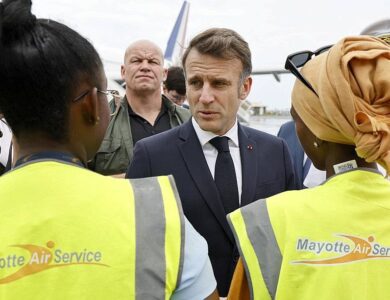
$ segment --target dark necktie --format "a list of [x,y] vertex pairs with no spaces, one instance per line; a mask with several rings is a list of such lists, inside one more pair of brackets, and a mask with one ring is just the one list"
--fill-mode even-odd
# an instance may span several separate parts
[[239,202],[238,189],[236,175],[234,165],[232,158],[230,154],[228,143],[229,137],[216,137],[210,140],[210,142],[218,151],[218,155],[216,160],[214,181],[215,181],[218,190],[224,206],[226,214],[230,213],[239,207]]

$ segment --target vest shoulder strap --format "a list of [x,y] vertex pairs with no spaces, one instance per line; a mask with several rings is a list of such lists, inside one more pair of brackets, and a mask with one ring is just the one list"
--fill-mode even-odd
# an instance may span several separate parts
[[[184,219],[178,193],[172,176],[155,177],[138,179],[130,179],[135,201],[136,231],[136,277],[136,295],[147,295],[152,285],[156,293],[160,295],[162,299],[167,299],[165,294],[171,295],[176,288],[182,272],[184,253]],[[166,279],[157,283],[155,278],[156,274],[161,278]],[[145,270],[153,270],[153,272],[145,272]]]
[[[228,215],[228,221],[233,231],[243,260],[252,297],[251,299],[275,299],[278,281],[281,267],[282,257],[272,226],[267,209],[266,199],[261,199]],[[262,291],[269,291],[266,295]]]

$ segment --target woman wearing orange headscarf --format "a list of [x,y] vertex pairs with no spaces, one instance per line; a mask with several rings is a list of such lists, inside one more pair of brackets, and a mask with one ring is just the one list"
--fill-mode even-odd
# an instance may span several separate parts
[[[390,298],[390,289],[387,283],[390,273],[390,183],[377,169],[377,162],[389,173],[390,169],[390,46],[379,39],[366,36],[345,38],[330,48],[323,48],[315,52],[306,51],[293,54],[288,57],[286,66],[298,78],[293,89],[291,113],[295,121],[298,136],[305,151],[317,168],[326,171],[327,179],[321,186],[304,190],[286,192],[267,199],[260,200],[230,214],[228,218],[236,237],[243,262],[237,269],[229,296],[232,299],[385,299]],[[243,278],[244,270],[249,283]],[[303,66],[301,73],[297,69]]]

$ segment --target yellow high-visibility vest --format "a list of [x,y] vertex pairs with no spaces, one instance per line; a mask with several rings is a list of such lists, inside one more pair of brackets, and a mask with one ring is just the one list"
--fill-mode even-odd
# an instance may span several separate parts
[[230,214],[228,220],[234,232],[243,259],[252,299],[320,299],[390,299],[390,291],[388,280],[390,273],[390,182],[375,172],[364,169],[358,169],[331,177],[326,183],[315,188],[283,193],[270,198],[257,201]]
[[169,299],[176,288],[180,278],[183,263],[184,231],[184,218],[173,178],[165,176],[144,179],[122,180],[102,176],[80,167],[52,161],[30,162],[0,177],[0,299]]

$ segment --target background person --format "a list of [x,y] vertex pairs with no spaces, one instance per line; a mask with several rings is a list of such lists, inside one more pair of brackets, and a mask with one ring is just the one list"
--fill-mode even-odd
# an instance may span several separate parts
[[[242,100],[246,99],[251,89],[252,82],[251,73],[251,53],[247,42],[233,30],[221,28],[213,28],[200,33],[192,39],[183,56],[182,62],[186,76],[188,101],[193,118],[181,126],[155,136],[139,141],[135,147],[134,158],[127,173],[128,178],[138,178],[168,174],[173,174],[176,181],[185,214],[196,229],[209,243],[209,254],[218,285],[218,290],[221,296],[227,295],[234,269],[239,256],[232,232],[227,223],[226,214],[239,207],[250,203],[257,199],[267,197],[289,189],[296,188],[291,160],[285,143],[276,137],[239,124],[237,120],[237,111]],[[225,145],[217,145],[219,141]]]
[[109,120],[107,82],[101,61],[96,51],[88,41],[70,28],[53,20],[37,19],[31,12],[31,1],[19,0],[0,3],[0,107],[14,134],[14,144],[17,154],[15,168],[0,178],[0,249],[0,295],[4,299],[219,299],[215,291],[216,284],[207,253],[207,244],[183,216],[178,196],[172,179],[165,177],[129,181],[109,178],[85,169],[87,162],[96,152],[104,136]]
[[167,71],[163,66],[163,54],[160,48],[152,42],[147,40],[140,40],[131,44],[126,50],[124,58],[124,63],[121,67],[121,75],[126,84],[126,94],[120,103],[120,107],[115,107],[115,102],[111,102],[111,111],[115,112],[111,119],[106,133],[102,143],[94,159],[90,164],[90,168],[99,173],[106,175],[115,175],[124,173],[127,169],[133,157],[133,148],[136,142],[146,137],[154,135],[170,129],[179,125],[186,121],[190,118],[190,113],[187,109],[174,105],[168,98],[161,94],[161,84],[165,80]]
[[[388,299],[390,294],[387,284],[390,262],[385,250],[390,244],[388,227],[390,200],[390,184],[377,169],[377,162],[390,172],[390,46],[378,39],[366,36],[346,37],[329,50],[311,59],[313,53],[305,51],[288,56],[289,68],[298,78],[293,89],[291,113],[295,121],[298,136],[305,151],[318,169],[326,171],[327,182],[315,188],[283,193],[267,199],[260,200],[230,214],[228,218],[240,246],[240,252],[244,261],[252,299]],[[249,299],[248,293],[243,291],[248,287],[242,277],[237,275],[242,269],[242,265],[235,276],[230,295],[232,299]],[[297,70],[307,61],[300,74]]]
[[173,66],[168,69],[167,75],[166,79],[163,84],[163,91],[165,96],[174,103],[179,106],[182,106],[186,99],[186,91],[185,78],[183,68],[177,66]]

